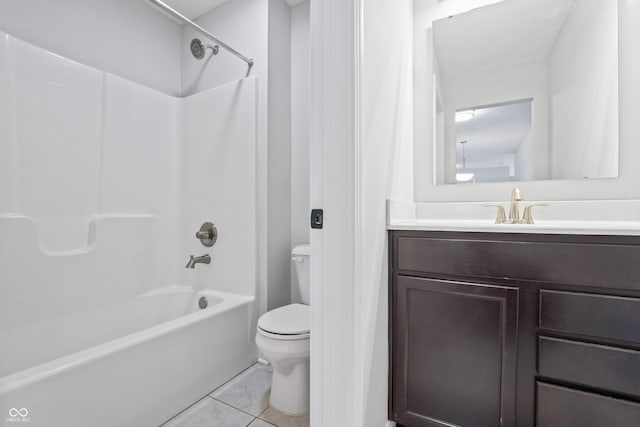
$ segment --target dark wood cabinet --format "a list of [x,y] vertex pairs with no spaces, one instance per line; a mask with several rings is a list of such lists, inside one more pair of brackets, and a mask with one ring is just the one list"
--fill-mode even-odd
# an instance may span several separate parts
[[520,427],[615,427],[640,426],[640,236],[576,236],[523,234],[390,231],[390,384],[389,417],[401,426]]
[[513,288],[400,276],[397,279],[397,331],[404,331],[397,336],[399,367],[393,390],[401,391],[397,395],[397,422],[419,426],[472,425],[478,427],[493,427],[501,425],[514,426],[514,399],[515,391],[518,290]]

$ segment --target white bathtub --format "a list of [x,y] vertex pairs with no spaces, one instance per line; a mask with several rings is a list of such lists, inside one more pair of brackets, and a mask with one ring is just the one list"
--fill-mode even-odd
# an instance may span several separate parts
[[[251,364],[256,358],[253,323],[255,306],[252,297],[209,291],[194,292],[191,288],[175,286],[156,290],[121,303],[10,330],[0,330],[0,424],[54,427],[87,426],[157,426]],[[199,309],[198,301],[203,295],[209,301],[206,309]]]

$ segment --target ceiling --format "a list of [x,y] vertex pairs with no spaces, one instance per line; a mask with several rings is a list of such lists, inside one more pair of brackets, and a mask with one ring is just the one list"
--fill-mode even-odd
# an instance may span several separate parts
[[[191,19],[195,19],[205,14],[215,8],[230,0],[162,0],[167,4],[185,16]],[[294,6],[310,0],[286,0],[289,5]]]
[[[462,155],[462,146],[459,142],[464,139],[468,142],[465,146],[465,154],[468,164],[480,162],[486,162],[493,158],[499,158],[504,154],[513,154],[531,130],[532,122],[532,100],[524,100],[513,103],[476,109],[474,118],[464,122],[456,123],[456,148],[460,159]],[[493,166],[501,166],[497,164]]]
[[441,72],[445,75],[456,76],[490,70],[515,64],[546,59],[554,44],[557,36],[564,23],[566,17],[576,0],[509,0],[479,8],[447,18],[433,21],[433,36],[434,50],[438,60]]

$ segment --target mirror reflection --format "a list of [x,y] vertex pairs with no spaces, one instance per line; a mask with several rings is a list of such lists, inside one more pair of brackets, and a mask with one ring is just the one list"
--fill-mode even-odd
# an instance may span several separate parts
[[436,117],[436,168],[441,168],[437,184],[450,184],[557,179],[609,178],[618,176],[618,0],[505,0],[497,3],[433,22],[433,53]]
[[527,99],[492,106],[480,107],[455,112],[455,133],[458,144],[456,155],[456,183],[473,182],[498,182],[516,180],[527,180],[532,179],[532,172],[528,167],[533,144],[532,131],[532,99]]

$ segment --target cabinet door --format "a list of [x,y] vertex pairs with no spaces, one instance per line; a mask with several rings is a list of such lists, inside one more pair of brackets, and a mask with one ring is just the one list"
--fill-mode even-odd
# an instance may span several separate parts
[[414,426],[510,427],[515,425],[515,388],[518,291],[512,288],[401,276],[397,276],[393,307],[392,356],[393,394],[392,409],[395,420],[401,425]]

